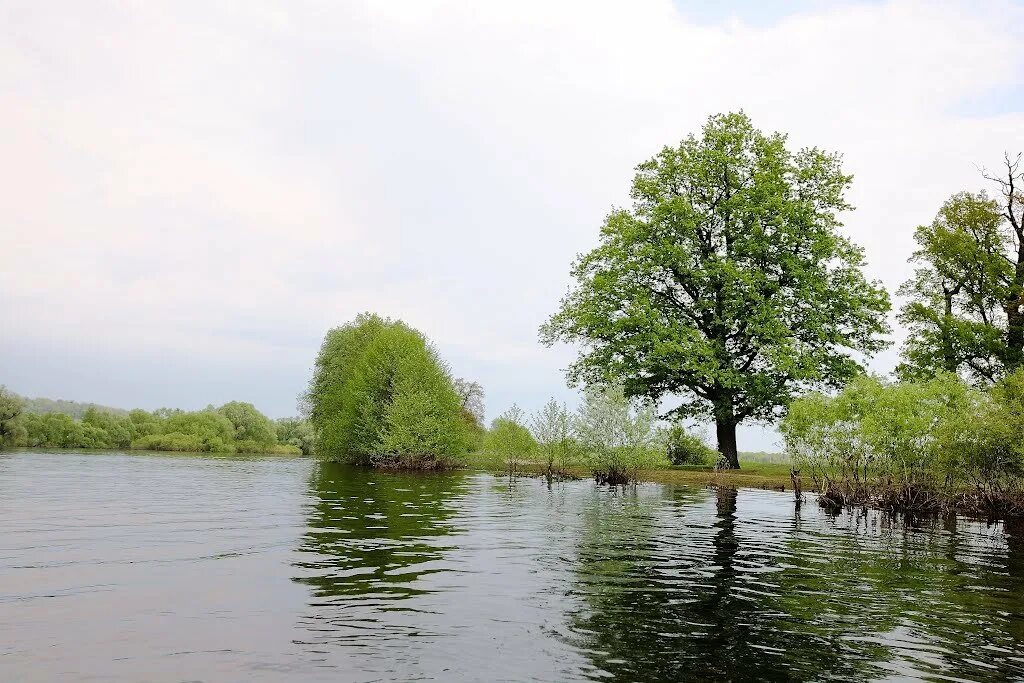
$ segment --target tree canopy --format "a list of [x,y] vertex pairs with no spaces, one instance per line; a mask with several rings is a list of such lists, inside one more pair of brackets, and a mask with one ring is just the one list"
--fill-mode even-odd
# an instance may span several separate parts
[[947,199],[931,224],[918,227],[914,236],[918,246],[911,260],[918,265],[912,278],[902,285],[899,293],[907,298],[899,317],[911,332],[903,348],[904,361],[897,370],[904,379],[926,379],[942,372],[953,372],[980,384],[989,384],[1024,364],[1024,180],[1019,156],[1015,159],[1006,158],[1004,175],[990,177],[1000,189],[998,200],[983,193],[960,192]]
[[784,134],[762,134],[743,112],[710,116],[699,137],[691,136],[639,166],[632,187],[633,209],[614,209],[602,224],[599,247],[578,257],[571,271],[576,282],[556,313],[541,328],[541,339],[549,344],[559,340],[582,344],[581,354],[568,373],[571,381],[588,384],[620,383],[628,396],[658,400],[671,394],[681,400],[676,416],[711,417],[716,421],[719,449],[730,466],[738,467],[735,428],[742,421],[774,418],[799,390],[842,384],[862,370],[853,352],[870,353],[882,348],[889,300],[882,285],[865,279],[863,251],[840,233],[839,213],[852,208],[844,197],[852,177],[842,172],[840,156],[813,148],[790,152]]

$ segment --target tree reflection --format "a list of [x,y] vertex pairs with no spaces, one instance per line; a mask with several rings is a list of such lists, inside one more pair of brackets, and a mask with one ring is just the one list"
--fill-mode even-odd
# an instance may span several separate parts
[[[595,666],[594,678],[610,675],[623,680],[674,681],[690,679],[719,680],[849,679],[870,676],[877,654],[865,647],[858,657],[850,657],[850,647],[837,647],[837,639],[811,632],[776,605],[779,594],[768,573],[755,570],[774,562],[763,554],[771,551],[771,543],[745,549],[737,528],[737,492],[733,489],[716,490],[713,512],[706,503],[671,506],[637,503],[629,508],[598,503],[585,516],[588,526],[580,551],[581,585],[587,607],[571,624]],[[805,596],[809,609],[814,598]]]
[[628,503],[598,496],[586,512],[579,551],[578,584],[586,607],[570,621],[576,645],[590,656],[593,678],[658,681],[693,679],[728,680],[866,680],[889,676],[968,677],[1001,681],[1021,674],[1024,607],[1022,528],[990,529],[976,523],[910,522],[867,511],[844,514],[830,521],[816,508],[791,516],[776,509],[761,520],[748,511],[737,515],[737,491],[720,488],[709,501],[667,504],[665,500],[635,498]]
[[311,481],[312,503],[308,517],[308,529],[299,549],[304,558],[294,564],[304,572],[294,580],[315,587],[318,596],[394,599],[419,594],[417,579],[438,569],[431,565],[448,549],[442,539],[452,531],[450,521],[454,513],[449,502],[463,491],[464,476],[460,474],[385,473],[331,463],[321,463],[314,470]]

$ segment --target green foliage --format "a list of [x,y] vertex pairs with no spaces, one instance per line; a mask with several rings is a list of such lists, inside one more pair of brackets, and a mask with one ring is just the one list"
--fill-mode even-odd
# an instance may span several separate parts
[[129,448],[132,442],[138,435],[135,425],[127,415],[110,413],[90,406],[85,412],[82,419],[83,424],[92,426],[105,434],[101,439],[103,446],[96,447],[115,448]]
[[467,435],[459,397],[453,388],[451,380],[433,352],[423,343],[420,335],[414,335],[409,341],[415,340],[406,352],[397,356],[390,380],[393,390],[383,416],[383,428],[379,433],[371,459],[372,464],[381,467],[435,469],[449,466],[467,450]]
[[643,400],[635,407],[619,385],[606,388],[589,387],[585,390],[582,403],[573,421],[573,431],[585,454],[587,464],[598,482],[616,485],[635,481],[640,471],[654,467],[665,462],[653,403]]
[[[230,453],[239,452],[301,454],[300,446],[293,443],[278,443],[272,423],[249,403],[232,402],[215,411],[211,409],[193,412],[160,408],[152,413],[142,410],[112,412],[92,404],[82,404],[81,420],[60,412],[22,414],[14,419],[7,445],[51,448],[122,449]],[[3,396],[0,391],[0,411]]]
[[1024,410],[1024,373],[1013,374],[988,393],[970,387],[951,373],[941,373],[928,380],[887,384],[875,378],[859,377],[835,397],[812,393],[794,402],[780,427],[795,464],[810,474],[827,500],[838,503],[866,501],[880,492],[889,506],[903,508],[932,507],[969,489],[1001,494],[1018,486],[1024,460]]
[[912,279],[902,285],[899,293],[909,299],[901,310],[899,319],[911,332],[903,348],[904,361],[897,370],[904,379],[926,379],[942,371],[960,374],[977,382],[993,382],[1002,371],[1007,359],[1006,317],[1003,306],[1013,279],[1013,265],[1007,254],[1008,236],[998,204],[984,193],[972,194],[963,191],[946,200],[932,224],[916,228],[915,238],[918,247],[911,260],[918,264]]
[[253,404],[236,401],[232,401],[218,408],[217,412],[227,418],[233,426],[233,439],[242,442],[250,442],[255,448],[252,452],[260,452],[259,449],[274,445],[278,440],[273,425],[269,419],[257,410]]
[[4,386],[0,384],[0,447],[15,445],[24,437],[24,427],[19,419],[24,409],[24,402],[19,396],[7,390]]
[[[81,448],[86,447],[86,430],[82,423],[74,420],[70,416],[58,413],[24,415],[24,424],[26,431],[26,440],[24,445],[31,447],[71,448]],[[90,430],[89,439],[90,443],[96,441],[96,435],[94,426]]]
[[210,446],[199,450],[214,450],[232,442],[234,438],[235,430],[234,426],[228,418],[214,411],[205,410],[193,412],[185,412],[172,415],[164,421],[161,431],[165,434],[179,434],[196,437],[201,442]]
[[138,450],[151,450],[189,452],[230,452],[222,440],[218,439],[203,440],[199,435],[187,434],[180,432],[171,432],[164,434],[153,434],[139,438],[132,443],[132,448]]
[[572,418],[565,404],[551,398],[541,409],[533,414],[530,423],[530,427],[544,461],[547,475],[564,474],[574,464],[577,451],[572,436]]
[[613,210],[602,227],[599,247],[578,257],[571,272],[577,284],[540,332],[545,344],[561,340],[582,344],[585,350],[570,369],[570,379],[585,384],[620,383],[630,397],[681,396],[678,416],[709,416],[717,422],[720,449],[733,467],[738,467],[734,429],[741,421],[773,419],[797,393],[809,387],[840,386],[862,370],[850,351],[870,353],[885,346],[878,336],[887,331],[888,296],[881,284],[864,279],[862,250],[840,234],[839,212],[851,208],[844,196],[852,178],[842,172],[839,156],[811,148],[791,153],[782,134],[763,135],[742,112],[710,117],[700,137],[691,136],[640,165],[632,187],[633,210]]
[[509,472],[513,474],[522,470],[524,462],[530,459],[538,449],[537,442],[523,423],[524,419],[523,412],[514,404],[511,408],[493,421],[490,429],[484,437],[481,450],[491,453],[499,457],[504,461]]
[[671,426],[666,434],[667,448],[667,456],[672,465],[711,465],[715,463],[718,456],[715,450],[709,447],[702,438],[687,431],[683,425],[676,423]]
[[314,434],[312,426],[308,421],[300,418],[281,418],[274,423],[278,441],[282,444],[295,447],[304,455],[311,455],[314,441]]
[[435,468],[449,465],[467,450],[467,432],[462,413],[462,402],[446,369],[423,335],[399,321],[393,321],[369,314],[361,314],[352,322],[328,332],[318,356],[306,400],[314,433],[314,449],[320,456],[385,467]]

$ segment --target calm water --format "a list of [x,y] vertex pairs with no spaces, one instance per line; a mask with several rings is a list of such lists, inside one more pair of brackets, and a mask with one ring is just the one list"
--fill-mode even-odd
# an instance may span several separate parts
[[830,517],[809,503],[797,511],[790,495],[750,490],[731,492],[653,485],[615,491],[584,482],[515,481],[474,473],[414,476],[373,473],[295,459],[239,459],[141,455],[8,452],[0,454],[0,680],[207,681],[573,680],[674,681],[689,679],[1024,679],[1024,531],[962,521],[908,526],[872,513]]

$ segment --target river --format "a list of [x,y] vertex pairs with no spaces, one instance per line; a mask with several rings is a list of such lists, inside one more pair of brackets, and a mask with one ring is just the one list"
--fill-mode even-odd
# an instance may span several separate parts
[[297,680],[364,681],[630,681],[735,680],[1024,679],[1024,529],[960,519],[906,523],[875,512],[828,514],[809,501],[797,508],[790,494],[753,490],[716,490],[649,484],[614,490],[585,481],[511,480],[477,472],[420,475],[379,473],[301,459],[24,451],[0,452],[0,679],[12,681],[264,681]]

